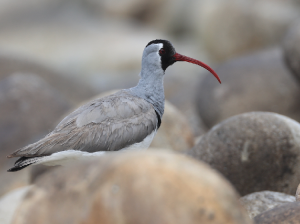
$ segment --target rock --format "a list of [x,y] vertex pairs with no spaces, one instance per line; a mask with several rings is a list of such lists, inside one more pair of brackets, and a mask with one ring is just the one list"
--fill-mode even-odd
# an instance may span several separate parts
[[75,104],[87,99],[96,94],[96,91],[89,85],[79,80],[73,75],[60,71],[56,69],[51,68],[45,64],[36,61],[32,58],[26,57],[10,55],[11,54],[0,53],[0,81],[4,78],[8,77],[12,74],[17,73],[27,73],[34,74],[40,77],[46,81],[50,85],[59,91],[60,95],[61,94],[72,103]]
[[32,186],[24,186],[26,187],[19,188],[10,192],[6,195],[0,198],[0,223],[3,224],[11,224],[14,213],[20,203],[23,199],[26,194],[30,188]]
[[181,112],[170,103],[167,100],[165,103],[165,111],[162,120],[161,126],[158,131],[151,144],[150,147],[159,148],[166,148],[171,149],[178,152],[184,152],[193,147],[194,145],[194,137],[191,129],[187,120]]
[[[203,74],[206,70],[198,66],[193,65],[189,63],[176,63],[167,69],[164,80],[164,86],[165,98],[172,104],[186,117],[193,132],[194,136],[198,136],[204,134],[207,130],[206,126],[203,123],[197,112],[194,100],[196,93],[196,89],[198,85],[199,79],[204,78]],[[194,58],[204,58],[199,55],[190,52],[186,54]],[[206,59],[201,59],[201,61],[206,61]],[[210,77],[214,79],[213,75]]]
[[141,21],[146,21],[152,18],[163,4],[164,5],[166,4],[162,1],[156,0],[150,2],[146,0],[125,0],[121,2],[112,0],[113,1],[104,0],[100,1],[90,0],[84,0],[89,7],[92,7],[95,12],[96,9],[99,13],[103,13],[110,16],[122,18],[120,19],[135,19]]
[[299,224],[300,216],[300,203],[298,202],[294,202],[292,203],[287,203],[283,205],[270,210],[259,215],[254,218],[255,223],[258,224],[280,224],[284,223],[295,224]]
[[30,184],[30,169],[25,169],[21,171],[15,173],[11,173],[7,172],[8,167],[7,169],[6,167],[13,165],[13,161],[8,161],[10,160],[5,161],[7,154],[0,152],[1,158],[2,162],[2,166],[0,170],[0,197],[8,193],[9,192],[28,185]]
[[92,223],[146,223],[183,223],[187,224],[192,223],[252,223],[247,215],[240,205],[235,191],[227,181],[207,166],[183,155],[164,152],[137,151],[133,152],[122,153],[113,153],[107,154],[97,160],[62,169],[57,169],[40,178],[27,194],[15,214],[12,224],[39,223],[83,223],[87,224]]
[[40,164],[41,165],[32,165],[29,170],[30,170],[30,175],[29,182],[30,184],[34,184],[38,179],[46,173],[51,171],[55,169],[61,167],[59,166],[48,166]]
[[190,4],[185,4],[185,2],[180,0],[167,0],[163,1],[157,0],[150,1],[144,0],[125,0],[121,2],[104,0],[99,1],[91,0],[84,0],[86,8],[87,8],[96,15],[102,14],[109,18],[117,18],[123,20],[127,20],[132,23],[132,21],[137,21],[145,26],[153,27],[157,30],[174,35],[179,35],[186,30],[186,28],[189,24],[189,20],[185,19],[187,18],[188,10],[190,10]]
[[251,219],[252,218],[275,207],[281,205],[291,202],[295,202],[295,197],[291,195],[284,194],[284,193],[268,191],[263,191],[261,192],[257,192],[250,194],[247,195],[241,198],[240,200],[248,212],[248,213]]
[[266,190],[281,192],[288,194],[294,194],[300,180],[300,124],[289,118],[278,114],[266,112],[252,112],[234,116],[228,119],[215,126],[206,134],[202,136],[198,144],[192,149],[187,152],[192,156],[207,163],[213,168],[222,173],[235,187],[242,196],[251,193]]
[[[166,35],[145,26],[137,26],[124,20],[111,20],[102,17],[97,18],[84,9],[74,3],[76,1],[69,1],[70,5],[66,5],[57,8],[52,12],[52,16],[37,15],[34,19],[35,24],[25,19],[25,22],[19,21],[18,26],[12,26],[2,30],[0,37],[0,47],[3,52],[13,52],[18,55],[22,55],[67,72],[73,76],[82,76],[83,81],[92,78],[97,79],[93,76],[103,74],[104,81],[109,80],[108,75],[122,77],[118,73],[125,74],[140,69],[142,52],[148,42],[158,37],[165,38]],[[132,73],[132,77],[136,77],[139,71]],[[124,83],[129,81],[123,78]]]
[[296,200],[296,201],[300,201],[300,183],[297,188],[296,195],[295,194]]
[[283,44],[283,52],[284,60],[287,66],[299,81],[300,81],[300,67],[299,63],[300,59],[300,32],[299,19],[295,24],[291,26],[284,39]]
[[289,26],[299,15],[299,5],[292,0],[287,1],[257,0],[252,1],[248,0],[231,0],[227,1],[213,0],[205,0],[203,1],[192,1],[189,12],[186,16],[190,17],[190,21],[189,26],[193,28],[198,38],[204,42],[204,45],[212,58],[218,61],[222,61],[277,44],[279,44]]
[[25,0],[21,2],[19,2],[16,0],[13,0],[9,1],[1,1],[0,4],[0,26],[5,29],[7,25],[16,25],[13,23],[20,22],[24,22],[25,19],[29,20],[34,18],[38,15],[43,16],[49,15],[48,13],[53,11],[68,2],[67,0]]
[[42,79],[35,75],[31,74],[16,73],[6,78],[5,78],[0,81],[0,131],[0,165],[1,163],[0,169],[6,169],[12,165],[13,160],[7,160],[6,156],[19,148],[24,146],[37,140],[44,135],[48,133],[49,130],[55,126],[58,118],[69,109],[70,105],[68,101],[64,99],[59,93]]
[[232,60],[218,67],[216,71],[222,81],[221,85],[212,78],[210,74],[203,79],[198,86],[196,96],[196,108],[205,125],[209,128],[221,121],[231,116],[246,112],[255,111],[267,111],[274,112],[285,115],[294,119],[300,122],[300,86],[283,64],[280,50],[274,49]]
[[[87,0],[71,1],[67,0],[59,1],[41,0],[43,1],[25,0],[19,5],[14,1],[0,4],[2,13],[0,17],[0,44],[1,52],[9,52],[15,55],[22,56],[60,70],[73,78],[80,78],[81,82],[90,84],[95,88],[100,89],[97,93],[111,89],[129,87],[136,83],[140,71],[142,51],[148,42],[157,38],[168,39],[184,53],[189,55],[189,49],[199,53],[189,41],[177,41],[165,31],[171,26],[163,26],[159,29],[143,20],[149,16],[158,21],[158,25],[164,23],[167,19],[177,26],[184,16],[180,13],[185,2],[176,0],[176,6],[174,11],[174,0],[162,1],[147,1],[125,0],[117,4],[113,1],[103,1]],[[142,23],[133,23],[131,18],[125,18],[128,13],[141,18]],[[186,52],[186,42],[188,42],[190,46]]]

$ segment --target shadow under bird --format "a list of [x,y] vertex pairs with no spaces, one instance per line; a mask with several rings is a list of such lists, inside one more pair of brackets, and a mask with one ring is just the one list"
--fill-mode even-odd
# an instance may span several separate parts
[[157,39],[148,43],[144,50],[142,57],[142,66],[140,74],[140,79],[137,85],[133,88],[121,90],[114,94],[94,100],[80,107],[62,120],[53,131],[37,142],[22,148],[9,155],[8,158],[16,157],[20,157],[15,163],[13,168],[9,169],[8,172],[18,171],[32,164],[57,165],[63,165],[73,161],[102,155],[109,151],[116,151],[130,149],[144,149],[148,148],[161,124],[161,119],[164,112],[164,104],[165,100],[163,82],[165,71],[168,67],[178,61],[184,61],[202,66],[213,74],[221,84],[221,82],[217,74],[207,65],[195,59],[177,53],[172,45],[169,41]]

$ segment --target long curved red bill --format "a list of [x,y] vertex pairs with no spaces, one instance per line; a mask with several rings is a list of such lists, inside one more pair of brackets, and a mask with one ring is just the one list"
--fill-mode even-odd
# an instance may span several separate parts
[[212,73],[216,78],[219,82],[220,83],[221,83],[220,79],[216,72],[210,67],[204,63],[195,59],[182,55],[178,53],[176,53],[172,56],[174,57],[176,61],[185,61],[191,63],[196,64],[206,69]]

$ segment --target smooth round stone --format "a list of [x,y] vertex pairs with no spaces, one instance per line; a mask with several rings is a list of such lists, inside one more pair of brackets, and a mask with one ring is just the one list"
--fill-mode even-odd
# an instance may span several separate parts
[[209,128],[223,120],[231,116],[247,112],[256,111],[266,111],[273,112],[285,115],[294,119],[300,122],[300,87],[298,82],[285,66],[282,59],[282,52],[278,49],[272,49],[231,60],[219,66],[216,71],[222,81],[221,85],[213,78],[211,74],[207,74],[199,84],[195,95],[197,112],[202,119],[205,125]]
[[59,168],[42,176],[29,191],[15,213],[13,224],[38,223],[83,223],[87,224],[94,223],[111,224],[115,223],[134,224],[142,223],[147,224],[159,223],[186,224],[201,223],[248,224],[252,223],[246,212],[240,205],[236,191],[223,177],[204,164],[182,155],[160,151],[130,151],[123,153],[109,153],[96,160],[85,163],[79,163],[67,168]]
[[235,187],[242,196],[251,193],[266,190],[281,192],[294,195],[297,187],[300,181],[300,124],[289,118],[278,114],[267,112],[253,112],[246,113],[229,118],[215,126],[206,134],[202,136],[198,143],[189,153],[191,156],[207,163],[213,168],[217,170],[225,176]]

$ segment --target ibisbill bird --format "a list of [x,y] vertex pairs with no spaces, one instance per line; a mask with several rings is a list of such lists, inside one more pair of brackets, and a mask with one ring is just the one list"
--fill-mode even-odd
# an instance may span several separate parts
[[9,155],[8,158],[16,157],[20,157],[9,171],[12,172],[20,170],[32,164],[57,165],[63,165],[73,161],[102,155],[107,152],[134,149],[144,149],[148,148],[161,124],[161,120],[164,112],[164,105],[165,99],[163,81],[165,72],[168,67],[178,61],[183,61],[195,64],[203,67],[212,73],[221,84],[221,82],[217,74],[207,65],[195,59],[177,53],[171,43],[167,40],[156,39],[148,43],[143,52],[142,59],[142,64],[139,83],[133,88],[121,90],[114,94],[94,100],[80,107],[63,119],[56,127],[53,131],[40,140],[34,143],[20,149]]

